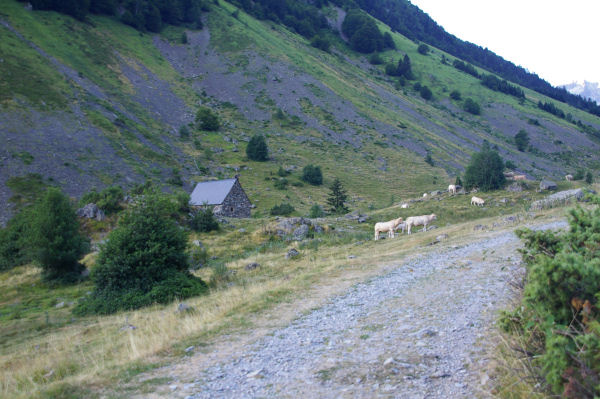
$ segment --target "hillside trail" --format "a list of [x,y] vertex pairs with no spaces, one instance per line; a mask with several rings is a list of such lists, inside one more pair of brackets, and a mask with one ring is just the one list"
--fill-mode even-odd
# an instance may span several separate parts
[[[513,232],[513,228],[483,233],[471,242],[436,247],[423,255],[401,260],[389,266],[384,273],[353,285],[294,319],[286,320],[277,327],[257,329],[252,333],[236,337],[221,337],[218,344],[179,363],[155,370],[150,377],[165,376],[171,382],[142,397],[173,397],[190,399],[213,398],[456,398],[491,397],[491,384],[488,372],[493,362],[490,355],[496,342],[497,333],[494,326],[500,309],[506,308],[515,294],[509,283],[523,273],[519,253],[520,241]],[[565,228],[565,221],[555,221],[536,226],[536,229]]]

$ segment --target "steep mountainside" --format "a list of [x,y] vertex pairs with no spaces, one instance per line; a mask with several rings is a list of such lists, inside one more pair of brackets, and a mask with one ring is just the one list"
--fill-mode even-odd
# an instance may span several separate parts
[[[383,65],[371,65],[365,57],[351,50],[341,37],[330,35],[332,46],[328,53],[311,46],[310,41],[275,22],[258,20],[225,1],[213,2],[203,15],[203,30],[168,26],[159,34],[142,33],[109,17],[89,15],[84,22],[50,11],[30,11],[22,2],[3,0],[0,10],[0,198],[2,204],[26,203],[43,185],[58,185],[75,198],[94,187],[118,184],[127,187],[151,179],[189,190],[195,181],[240,174],[242,184],[262,215],[274,204],[288,201],[302,214],[315,202],[322,203],[328,188],[303,185],[299,180],[302,168],[309,164],[321,165],[327,186],[337,175],[350,193],[352,209],[380,207],[427,190],[444,188],[463,170],[471,155],[486,139],[521,171],[533,177],[552,176],[559,177],[578,168],[598,169],[600,118],[559,103],[559,107],[571,116],[561,119],[538,108],[538,103],[552,100],[525,88],[522,100],[484,87],[478,79],[453,67],[453,57],[434,48],[425,55],[418,52],[416,43],[397,33],[391,33],[397,48],[380,53],[384,61],[395,63],[408,54],[415,79],[402,86],[396,78],[385,75]],[[266,164],[246,160],[244,143],[257,132],[266,135],[272,158]],[[223,125],[218,132],[200,131],[194,117],[202,105],[217,113]],[[346,12],[335,7],[323,7],[322,12],[332,25],[339,27]],[[528,132],[531,146],[528,152],[518,152],[513,138],[521,129]],[[279,190],[274,187],[279,166],[292,171],[287,189]],[[463,111],[463,99],[472,98],[482,107],[480,116]],[[430,88],[433,97],[425,101],[415,83]],[[5,221],[10,207],[2,206],[0,215]],[[460,91],[461,100],[449,98],[452,91]],[[423,161],[430,153],[434,167]],[[378,22],[383,33],[391,30]]]

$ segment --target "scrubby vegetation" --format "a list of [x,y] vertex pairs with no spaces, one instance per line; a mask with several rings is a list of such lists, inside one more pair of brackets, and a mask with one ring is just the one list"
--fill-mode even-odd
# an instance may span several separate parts
[[193,212],[190,218],[189,223],[190,228],[194,231],[199,232],[208,232],[220,229],[218,221],[214,218],[213,210],[209,207],[205,207],[207,208],[197,210]]
[[170,216],[176,212],[176,203],[165,195],[147,192],[143,197],[139,197],[120,219],[118,227],[109,234],[108,240],[102,247],[91,275],[95,288],[92,294],[80,302],[76,310],[77,314],[109,314],[120,310],[135,309],[155,303],[166,303],[175,299],[198,295],[205,291],[206,285],[203,281],[188,272],[188,258],[185,252],[187,244],[186,234]]
[[198,126],[201,130],[210,131],[215,131],[219,130],[221,124],[218,115],[208,107],[201,107],[197,112],[196,117],[196,121]]
[[82,196],[78,203],[80,207],[82,207],[89,203],[94,203],[101,209],[108,214],[116,212],[122,209],[121,204],[120,204],[124,197],[124,193],[122,188],[117,186],[112,186],[104,189],[100,192],[97,192],[95,188]]
[[592,398],[600,395],[600,319],[597,305],[600,298],[600,249],[598,245],[600,233],[600,198],[596,196],[592,201],[597,205],[592,209],[575,208],[569,212],[569,231],[562,233],[521,229],[517,233],[526,246],[522,251],[527,270],[526,282],[521,306],[503,316],[502,320],[504,328],[521,336],[525,351],[530,357],[536,372],[541,375],[552,393],[568,398]]
[[466,111],[474,115],[478,115],[482,112],[481,111],[479,104],[474,100],[470,98],[466,98],[464,102],[463,106],[465,110]]
[[321,167],[310,164],[303,167],[302,175],[301,179],[309,184],[317,186],[323,184],[323,177]]
[[270,215],[275,216],[288,216],[294,212],[295,208],[291,205],[288,203],[281,203],[281,204],[273,206],[270,211]]
[[527,148],[529,144],[529,137],[526,131],[522,129],[515,135],[515,136],[514,140],[518,150],[522,152],[526,151]]

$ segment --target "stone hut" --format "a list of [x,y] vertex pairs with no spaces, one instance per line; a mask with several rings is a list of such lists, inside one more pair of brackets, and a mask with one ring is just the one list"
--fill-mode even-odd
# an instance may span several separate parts
[[224,180],[201,182],[197,184],[191,195],[190,205],[194,207],[213,206],[213,213],[218,216],[242,218],[249,218],[251,214],[251,203],[237,177]]

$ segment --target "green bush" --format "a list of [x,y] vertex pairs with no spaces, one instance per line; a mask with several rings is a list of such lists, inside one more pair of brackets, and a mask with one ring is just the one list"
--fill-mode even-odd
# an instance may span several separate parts
[[[383,59],[379,53],[375,52],[369,58],[369,60],[370,64],[375,65],[379,65],[383,64],[384,60]],[[392,66],[393,68],[393,65]]]
[[247,157],[251,160],[263,162],[268,160],[268,147],[265,139],[262,135],[256,134],[250,140],[246,148]]
[[456,101],[460,101],[461,99],[461,93],[457,90],[453,90],[450,94],[450,98]]
[[518,150],[522,152],[524,152],[527,148],[530,140],[528,135],[526,131],[522,129],[515,135],[514,140]]
[[505,163],[505,165],[506,169],[510,169],[513,170],[517,168],[515,163],[510,160],[507,160]]
[[212,209],[209,206],[204,209],[200,209],[194,212],[191,217],[189,223],[191,229],[197,232],[208,232],[219,229],[219,225],[217,221],[214,216]]
[[106,188],[99,193],[94,189],[82,196],[78,203],[79,206],[82,207],[89,203],[94,203],[107,214],[114,213],[122,209],[120,203],[124,197],[124,193],[121,187],[117,186],[111,186]]
[[428,45],[424,44],[420,44],[418,47],[418,52],[423,55],[427,55],[429,53],[430,49]]
[[313,204],[310,209],[309,211],[309,215],[307,215],[311,218],[320,218],[325,216],[325,214],[323,210],[320,205],[316,204]]
[[326,52],[330,52],[329,51],[331,44],[328,38],[319,35],[315,35],[311,40],[311,46],[312,46]]
[[180,170],[177,168],[172,168],[171,172],[171,176],[168,178],[166,182],[171,185],[178,186],[183,186],[184,184],[181,174]]
[[0,228],[0,271],[7,270],[13,267],[21,265],[31,261],[31,254],[27,249],[29,248],[27,238],[27,234],[29,230],[30,222],[30,215],[31,207],[22,210],[18,213],[10,220],[5,228]]
[[280,166],[277,172],[277,175],[281,177],[285,177],[291,174],[290,173],[290,172],[286,170],[281,166]]
[[593,182],[593,176],[591,172],[589,170],[586,174],[585,178],[585,182],[588,184],[592,184]]
[[471,98],[467,98],[464,102],[464,110],[470,113],[475,115],[479,115],[481,112],[479,104]]
[[[189,129],[187,125],[182,125],[179,130],[179,134],[181,139],[188,139],[190,135],[190,133]],[[184,34],[185,36],[185,33]]]
[[78,314],[107,314],[122,310],[135,309],[155,303],[166,303],[178,298],[185,298],[203,293],[207,286],[202,280],[188,273],[188,257],[185,251],[187,243],[186,234],[171,217],[177,205],[170,198],[155,191],[138,198],[120,219],[118,227],[109,234],[107,242],[102,246],[91,276],[95,288],[91,295],[80,302],[74,311]]
[[292,205],[285,203],[281,203],[283,204],[276,205],[272,207],[270,211],[270,215],[275,216],[288,216],[295,211],[295,209]]
[[71,282],[77,280],[84,268],[78,261],[89,249],[89,239],[80,233],[80,227],[75,212],[68,199],[59,189],[49,188],[44,196],[35,205],[31,211],[28,224],[29,230],[26,234],[27,245],[31,253],[31,258],[39,264],[42,269],[43,279],[48,280]]
[[435,166],[435,164],[433,158],[432,158],[430,153],[427,153],[426,157],[424,159],[425,162],[431,166]]
[[289,181],[285,178],[280,178],[274,181],[274,187],[279,190],[286,190],[289,183]]
[[585,170],[581,168],[580,168],[578,169],[577,169],[573,176],[573,179],[576,180],[583,180],[585,176]]
[[516,234],[524,241],[524,247],[521,251],[526,266],[527,274],[522,303],[515,311],[507,313],[501,318],[501,324],[506,330],[515,329],[526,338],[527,345],[524,349],[531,354],[535,368],[546,380],[554,394],[570,398],[597,397],[600,393],[600,356],[600,315],[597,308],[600,297],[600,249],[598,238],[600,234],[600,197],[596,196],[591,199],[597,205],[592,209],[574,209],[569,212],[569,231],[564,233],[519,229]]
[[473,155],[465,171],[464,177],[464,181],[466,189],[470,189],[476,187],[484,191],[499,189],[503,187],[506,181],[503,173],[505,166],[503,161],[497,152],[489,148],[489,144],[484,144],[482,151]]
[[218,131],[220,128],[220,122],[218,116],[209,108],[205,107],[201,107],[197,112],[196,117],[196,121],[198,125],[201,130],[210,131]]
[[421,97],[425,99],[425,100],[429,100],[432,98],[433,94],[431,90],[426,86],[421,86],[420,90],[419,90]]
[[316,166],[309,164],[303,168],[303,171],[301,179],[306,182],[312,185],[321,185],[323,182],[323,178],[320,166]]

